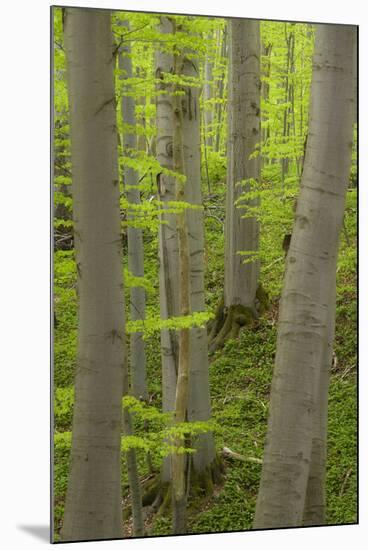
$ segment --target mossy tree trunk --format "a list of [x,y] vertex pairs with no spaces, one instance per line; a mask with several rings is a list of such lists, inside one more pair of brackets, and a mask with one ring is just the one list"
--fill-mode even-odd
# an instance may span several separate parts
[[350,26],[316,25],[316,37],[312,79],[309,134],[305,161],[293,232],[290,245],[280,307],[275,368],[271,393],[270,412],[260,485],[254,523],[254,528],[293,527],[305,524],[324,523],[325,499],[325,461],[329,367],[334,329],[335,281],[339,233],[343,222],[345,198],[350,173],[354,107],[354,92],[353,77],[356,28]]

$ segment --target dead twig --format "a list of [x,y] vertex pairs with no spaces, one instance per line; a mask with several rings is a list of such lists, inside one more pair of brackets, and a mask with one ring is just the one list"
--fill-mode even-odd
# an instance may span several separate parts
[[345,488],[348,480],[352,472],[352,468],[349,468],[346,473],[344,477],[344,479],[339,492],[339,496],[341,497],[344,493]]
[[262,459],[261,459],[254,457],[247,457],[238,453],[237,453],[226,447],[225,446],[222,450],[222,456],[225,458],[237,460],[244,462],[250,462],[254,463],[261,464],[263,463]]

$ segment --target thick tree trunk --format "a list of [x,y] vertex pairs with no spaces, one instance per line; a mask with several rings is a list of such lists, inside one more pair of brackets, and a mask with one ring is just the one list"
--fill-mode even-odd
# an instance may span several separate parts
[[[230,20],[230,68],[229,91],[229,158],[227,184],[226,256],[225,273],[225,307],[241,304],[250,308],[254,308],[259,272],[259,260],[244,264],[244,257],[237,253],[244,251],[257,252],[259,245],[259,225],[256,218],[243,218],[248,205],[254,205],[254,201],[241,202],[241,208],[236,208],[235,203],[241,194],[245,193],[260,181],[260,167],[259,158],[249,158],[255,150],[260,138],[260,45],[259,22],[248,20]],[[250,180],[254,182],[252,186]]]
[[311,95],[310,126],[306,157],[292,238],[287,259],[287,266],[280,308],[275,370],[271,394],[270,413],[259,494],[257,501],[254,528],[298,526],[302,524],[304,512],[307,525],[320,517],[323,489],[312,486],[324,482],[325,441],[321,444],[321,437],[325,439],[328,378],[327,362],[333,331],[333,314],[331,286],[336,268],[339,231],[342,225],[345,199],[350,167],[353,117],[353,79],[355,27],[317,24]]
[[[332,265],[331,272],[330,290],[328,299],[327,336],[325,340],[319,376],[317,380],[315,391],[315,396],[316,402],[313,417],[313,429],[311,455],[303,516],[303,525],[315,526],[320,525],[324,525],[326,521],[326,466],[327,444],[328,400],[328,392],[330,375],[333,353],[333,346],[335,327],[336,295],[336,269]],[[335,253],[337,256],[338,248]]]
[[[130,358],[132,393],[137,399],[148,400],[146,368],[145,345],[142,332],[132,333],[130,339]],[[144,258],[142,229],[128,226],[127,230],[128,248],[128,269],[136,277],[144,277]],[[141,285],[130,289],[130,314],[133,321],[141,321],[145,319],[145,290]],[[127,165],[124,169],[124,181],[127,199],[130,204],[138,205],[141,203],[138,185],[138,173]],[[123,93],[121,103],[122,119],[124,124],[134,128],[136,124],[134,97]],[[130,46],[128,42],[122,46],[119,58],[119,67],[123,72],[123,79],[132,77],[132,67]],[[125,129],[122,142],[125,155],[129,156],[131,151],[136,149],[136,138],[133,128],[130,132]],[[128,213],[128,220],[134,220],[134,211]],[[125,25],[129,28],[128,21]]]
[[67,56],[71,134],[75,249],[78,272],[78,343],[70,475],[66,499],[62,541],[69,541],[116,538],[122,536],[121,481],[120,465],[121,407],[125,344],[124,329],[124,305],[121,264],[121,244],[114,79],[113,43],[109,11],[73,8],[66,9],[65,42]]
[[[250,158],[260,140],[260,34],[258,21],[234,19],[229,21],[229,38],[230,46],[229,71],[228,149],[227,189],[226,202],[225,246],[225,278],[224,297],[225,315],[221,330],[213,338],[211,344],[211,353],[221,346],[226,338],[236,336],[241,325],[246,323],[248,314],[256,315],[256,294],[259,276],[259,258],[244,264],[245,257],[238,252],[258,253],[259,244],[259,223],[255,217],[243,217],[247,212],[247,207],[258,204],[257,200],[247,200],[243,197],[247,192],[256,190],[260,177],[260,157]],[[237,207],[236,202],[243,195],[242,201]]]

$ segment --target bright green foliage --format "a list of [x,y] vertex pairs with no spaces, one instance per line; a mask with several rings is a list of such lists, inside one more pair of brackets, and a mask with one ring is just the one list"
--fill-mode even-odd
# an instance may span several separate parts
[[68,387],[58,387],[55,389],[54,400],[54,421],[56,429],[61,432],[65,429],[69,429],[71,425],[72,421],[72,417],[74,402],[74,389],[73,385]]
[[[122,484],[124,496],[129,495],[124,451],[133,448],[137,450],[139,472],[143,480],[147,475],[147,451],[151,457],[155,471],[159,471],[163,457],[173,451],[171,442],[180,436],[184,443],[179,452],[192,453],[196,436],[209,430],[214,432],[218,453],[225,446],[247,457],[262,459],[276,343],[277,315],[285,265],[282,246],[284,235],[292,232],[295,199],[298,195],[308,126],[308,116],[314,35],[312,25],[261,21],[262,55],[261,139],[253,155],[261,154],[262,170],[261,181],[238,182],[247,191],[236,204],[244,216],[256,216],[260,223],[261,248],[256,256],[239,250],[245,262],[260,258],[262,286],[270,296],[271,306],[252,326],[241,330],[239,340],[227,342],[210,364],[210,378],[213,418],[210,422],[185,423],[173,428],[171,415],[161,413],[161,380],[160,329],[167,328],[173,330],[206,325],[222,296],[224,275],[224,243],[227,118],[227,21],[219,18],[175,17],[184,27],[175,35],[160,35],[157,30],[158,16],[153,14],[113,12],[113,29],[117,52],[123,41],[130,41],[133,77],[127,79],[116,66],[115,76],[121,200],[123,260],[122,270],[125,292],[127,332],[143,332],[145,338],[150,406],[126,395],[124,405],[132,413],[135,435],[122,437]],[[168,73],[163,77],[172,86],[183,85],[203,88],[205,57],[212,63],[211,98],[200,97],[201,117],[205,109],[213,111],[212,127],[206,130],[201,118],[201,146],[203,206],[206,244],[205,255],[206,312],[163,320],[159,316],[158,249],[157,235],[163,212],[177,214],[194,206],[184,202],[162,202],[158,200],[157,177],[160,173],[176,177],[175,173],[159,165],[155,156],[157,79],[154,70],[155,51],[159,48],[171,54],[175,49],[193,51],[199,56],[200,73],[197,79],[180,78]],[[54,406],[55,524],[57,531],[61,525],[68,475],[74,396],[73,382],[76,363],[77,313],[77,273],[72,240],[73,231],[69,124],[61,9],[57,7],[54,11],[54,208],[55,250],[54,261],[54,307],[57,320],[54,337]],[[328,524],[356,522],[357,460],[356,433],[356,297],[357,137],[355,128],[351,177],[338,259],[336,336],[334,349],[337,360],[333,366],[330,392],[327,485]],[[251,529],[261,468],[259,464],[226,459],[226,474],[223,485],[207,504],[192,498],[189,503],[189,531],[194,533]],[[127,226],[141,227],[143,231],[145,264],[143,277],[134,277],[127,268],[126,241]],[[146,289],[146,321],[133,323],[130,316],[129,291],[137,285]],[[132,167],[138,174],[141,206],[129,204],[125,193],[132,187],[123,177],[123,166]],[[120,102],[123,94],[134,96],[136,121],[134,129],[121,119]],[[171,533],[171,518],[160,517],[151,524],[151,534]],[[127,132],[136,134],[136,148],[122,150],[123,136]],[[260,206],[249,205],[249,200],[260,198]],[[212,139],[212,146],[205,145],[208,134]],[[129,20],[129,30],[119,24]],[[188,38],[187,29],[196,34]]]
[[214,316],[212,312],[207,312],[195,312],[190,315],[179,317],[171,317],[170,319],[150,318],[147,317],[144,321],[131,321],[127,323],[126,329],[128,333],[135,332],[142,332],[145,336],[149,336],[155,331],[165,329],[169,329],[178,330],[195,327],[205,327],[207,322]]
[[263,47],[262,66],[262,100],[261,105],[263,138],[262,149],[262,156],[269,161],[283,159],[294,163],[294,169],[304,153],[304,143],[308,128],[308,114],[314,40],[313,26],[309,24],[282,23],[266,21],[261,26],[261,31]]
[[[161,413],[156,407],[150,406],[143,402],[138,400],[132,396],[125,396],[123,399],[123,407],[134,415],[135,423],[137,427],[142,426],[146,428],[143,435],[124,436],[122,440],[122,450],[126,451],[133,448],[139,450],[156,454],[161,458],[173,453],[187,453],[191,454],[195,453],[195,449],[188,446],[184,446],[184,441],[190,437],[192,441],[199,434],[209,431],[219,431],[219,427],[212,421],[204,422],[190,422],[180,423],[173,425],[173,413]],[[183,446],[178,447],[173,445],[178,439],[183,441]]]

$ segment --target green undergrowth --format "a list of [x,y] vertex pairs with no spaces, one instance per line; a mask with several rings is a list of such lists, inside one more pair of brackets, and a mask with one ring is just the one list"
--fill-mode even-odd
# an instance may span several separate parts
[[[282,245],[283,232],[289,231],[293,217],[290,200],[278,205],[286,211],[273,226],[270,222],[262,235],[261,244],[263,257],[268,259],[261,270],[261,281],[270,298],[270,308],[253,325],[242,329],[238,339],[226,342],[224,347],[213,356],[210,367],[210,380],[213,416],[221,429],[216,434],[216,445],[218,453],[225,447],[248,458],[262,459],[267,422],[270,389],[275,353],[278,305],[282,283],[284,264]],[[327,520],[329,524],[355,523],[357,519],[357,401],[356,378],[357,344],[356,339],[356,190],[348,191],[345,219],[345,229],[342,233],[338,265],[335,355],[330,385],[327,484]],[[68,475],[73,404],[73,382],[76,346],[76,270],[72,252],[56,252],[55,257],[55,310],[57,318],[54,351],[54,393],[55,439],[54,456],[55,528],[57,533],[61,526]],[[224,459],[226,473],[222,486],[216,488],[213,496],[204,501],[191,500],[189,510],[189,531],[195,533],[245,530],[251,528],[262,465],[258,463]],[[225,185],[219,182],[211,188],[211,199],[205,197],[206,265],[206,300],[208,309],[214,311],[223,291],[223,258],[224,236],[223,232]],[[161,383],[160,342],[159,333],[154,333],[146,339],[148,382],[151,405],[161,408]],[[158,315],[158,280],[157,239],[148,233],[145,237],[145,275],[154,291],[147,294],[147,315]],[[151,535],[169,534],[171,530],[170,517],[163,516],[150,523]],[[149,476],[146,452],[138,450],[139,471],[143,481]],[[122,455],[122,484],[124,500],[129,496],[125,460]],[[152,456],[154,470],[159,471],[159,460]],[[138,434],[144,434],[145,426],[137,422]],[[206,210],[206,205],[218,205],[215,209]]]

